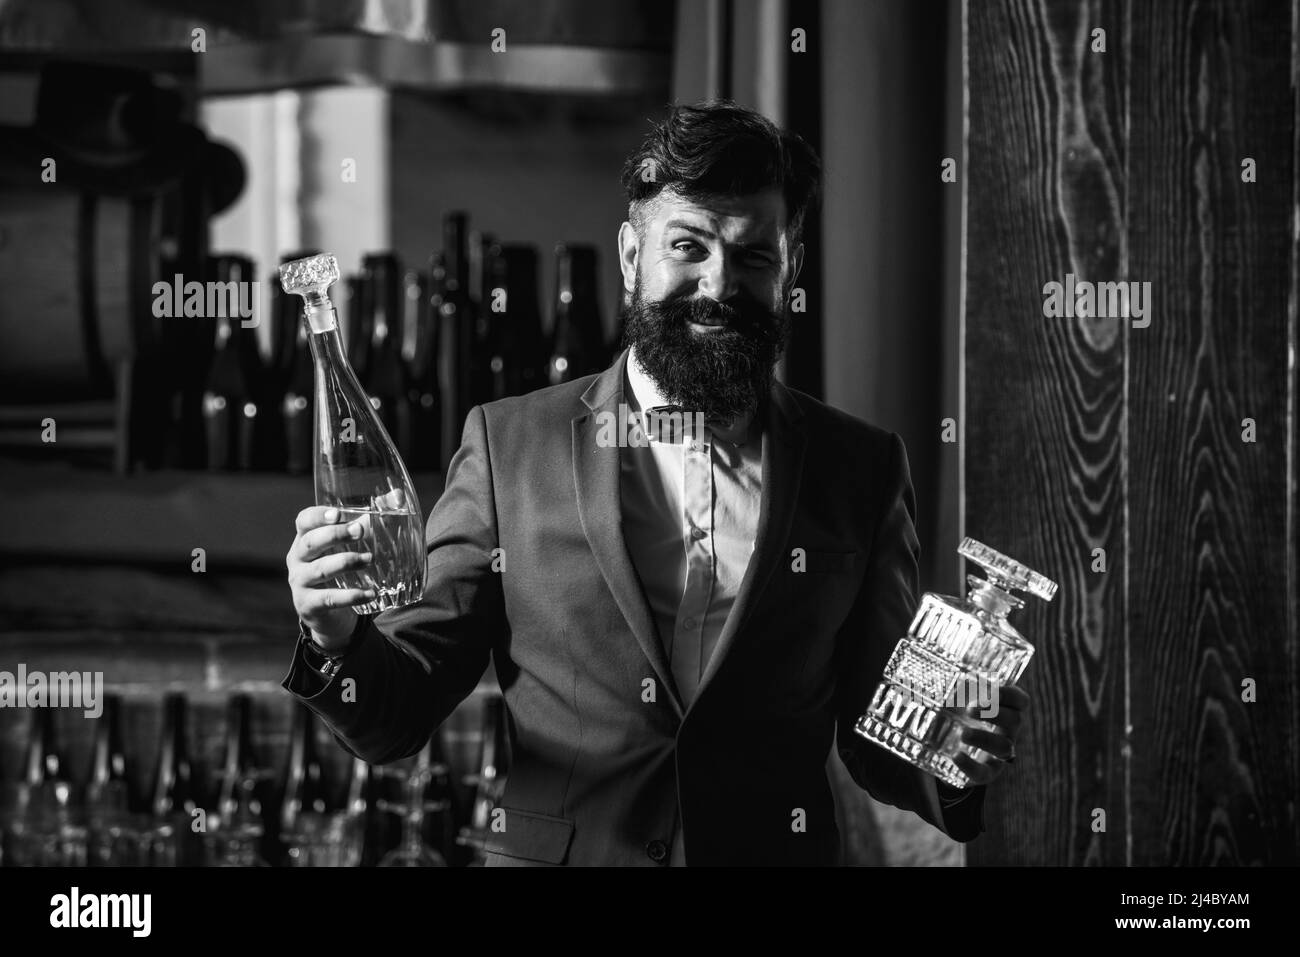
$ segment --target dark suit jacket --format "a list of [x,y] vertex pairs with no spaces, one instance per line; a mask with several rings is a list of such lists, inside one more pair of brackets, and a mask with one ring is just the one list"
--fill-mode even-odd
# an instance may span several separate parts
[[[430,734],[475,687],[492,657],[509,710],[512,759],[504,795],[505,831],[492,835],[488,863],[652,865],[663,861],[676,827],[683,827],[688,865],[828,864],[838,862],[840,842],[825,764],[837,730],[840,757],[859,786],[881,801],[913,811],[961,842],[983,831],[983,787],[953,805],[941,805],[935,780],[853,733],[895,644],[905,633],[916,608],[919,546],[914,527],[915,503],[902,439],[780,384],[772,387],[763,439],[761,513],[754,553],[693,705],[684,710],[620,526],[619,449],[597,445],[600,411],[615,413],[623,400],[626,352],[604,373],[472,409],[442,495],[427,521],[427,584],[421,602],[375,617],[329,683],[307,671],[299,653],[285,684],[329,724],[346,749],[375,764],[417,753]],[[806,571],[793,571],[796,548],[806,551]],[[347,678],[355,679],[355,702],[339,692]],[[498,547],[505,569],[491,570]]]

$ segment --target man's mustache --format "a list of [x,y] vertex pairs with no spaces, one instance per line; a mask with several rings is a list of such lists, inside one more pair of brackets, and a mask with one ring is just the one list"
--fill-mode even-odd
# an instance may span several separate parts
[[701,322],[720,319],[731,329],[741,332],[765,332],[770,336],[776,323],[776,317],[756,302],[741,300],[722,302],[705,297],[695,297],[662,301],[657,304],[657,309],[667,320],[681,325],[688,321]]

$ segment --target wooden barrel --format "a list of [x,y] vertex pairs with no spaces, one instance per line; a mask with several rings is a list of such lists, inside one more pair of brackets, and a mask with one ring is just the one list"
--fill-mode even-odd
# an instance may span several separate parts
[[[119,360],[131,358],[140,350],[154,325],[149,300],[142,302],[141,285],[147,295],[156,268],[150,250],[152,200],[93,196],[51,185],[35,188],[16,188],[9,184],[0,188],[0,331],[5,345],[0,351],[0,400],[29,402],[45,400],[74,401],[113,396],[113,370]],[[137,286],[134,304],[131,289],[133,275]]]

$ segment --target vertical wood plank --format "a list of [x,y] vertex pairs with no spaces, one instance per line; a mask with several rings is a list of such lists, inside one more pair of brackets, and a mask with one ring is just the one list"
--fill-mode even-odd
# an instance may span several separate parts
[[[1124,253],[1124,53],[1120,42],[1122,9],[1118,3],[1015,2],[968,4],[969,109],[968,232],[963,433],[966,533],[1049,576],[1061,586],[1052,604],[1032,599],[1012,622],[1038,649],[1022,684],[1033,698],[1031,718],[1021,738],[1020,759],[989,792],[986,837],[967,848],[970,864],[1124,864],[1122,768],[1114,740],[1123,705],[1122,485],[1123,342],[1116,319],[1045,319],[1043,285],[1072,273],[1087,278],[1116,278]],[[1107,53],[1091,53],[1090,29],[1101,22],[1108,26]],[[1108,834],[1092,831],[1094,808],[1108,809]],[[1107,572],[1092,572],[1094,549],[1105,549]]]
[[[968,109],[967,240],[963,430],[965,531],[1059,581],[1057,601],[1021,612],[1016,624],[1039,648],[1023,684],[1035,698],[1019,761],[990,793],[987,836],[969,847],[970,863],[1137,864],[1288,864],[1300,853],[1295,799],[1300,792],[1300,651],[1296,631],[1296,215],[1297,199],[1296,0],[1164,4],[1141,0],[1005,0],[967,6]],[[1151,298],[1144,318],[1043,318],[1043,286],[1071,273],[1081,281],[1150,281]],[[1240,180],[1244,157],[1256,160],[1256,183]],[[1254,418],[1256,442],[1242,442],[1242,418]],[[1255,702],[1243,702],[1243,680],[1255,682]],[[1093,50],[1097,27],[1106,30],[1106,51]]]
[[[1154,310],[1149,328],[1129,330],[1128,462],[1130,621],[1133,864],[1281,864],[1300,861],[1297,819],[1300,689],[1294,621],[1295,581],[1288,582],[1287,512],[1289,495],[1288,348],[1295,344],[1294,318],[1288,315],[1296,175],[1291,0],[1216,0],[1195,4],[1133,3],[1130,159],[1130,277],[1151,282]],[[1245,156],[1256,161],[1256,183],[1241,181]],[[1242,420],[1255,421],[1256,441],[1244,443]],[[1242,682],[1255,681],[1255,702],[1244,702]]]

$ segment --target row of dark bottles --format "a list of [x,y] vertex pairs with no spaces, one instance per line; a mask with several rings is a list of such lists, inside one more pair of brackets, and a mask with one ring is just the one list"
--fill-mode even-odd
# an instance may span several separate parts
[[[317,744],[317,720],[307,707],[295,703],[287,758],[280,774],[274,774],[261,761],[253,741],[252,697],[236,693],[228,701],[222,762],[206,776],[190,755],[187,698],[173,693],[163,699],[163,718],[151,788],[143,796],[137,792],[124,749],[121,700],[108,695],[94,729],[89,771],[80,789],[73,781],[57,739],[51,708],[33,709],[22,775],[6,793],[15,797],[0,811],[0,864],[35,864],[20,838],[43,830],[82,833],[83,850],[61,860],[92,865],[115,864],[102,833],[126,824],[151,835],[143,860],[135,847],[128,863],[194,865],[285,865],[303,863],[299,837],[310,817],[346,819],[357,836],[352,863],[364,866],[399,863],[404,820],[413,817],[418,827],[418,841],[407,831],[407,841],[425,847],[438,864],[461,866],[481,863],[483,843],[506,769],[508,745],[503,701],[497,695],[486,700],[478,771],[455,782],[436,732],[416,759],[380,768],[350,756],[347,780],[333,781]],[[418,780],[420,792],[413,801],[408,784]],[[246,851],[231,858],[224,849],[238,846]]]
[[[471,406],[567,381],[604,369],[618,339],[606,340],[600,316],[596,249],[590,246],[562,244],[555,248],[556,288],[550,335],[544,334],[539,299],[539,257],[535,246],[499,242],[489,234],[470,234],[467,215],[458,211],[445,216],[441,250],[432,255],[426,269],[405,268],[393,252],[364,255],[359,272],[345,276],[334,296],[342,317],[348,359],[409,468],[417,470],[443,469],[459,444],[463,423]],[[272,470],[300,474],[310,472],[314,453],[312,360],[296,297],[284,294],[272,276],[271,345],[267,358],[258,349],[257,330],[234,317],[216,319],[211,363],[204,380],[200,408],[205,466],[211,470]],[[209,259],[209,280],[220,283],[253,281],[253,263],[242,256],[224,255]],[[285,256],[283,261],[302,258],[318,251],[305,249]]]

